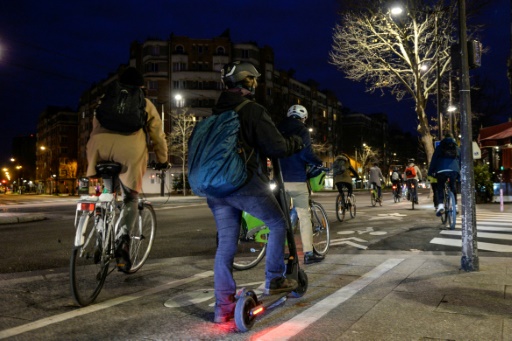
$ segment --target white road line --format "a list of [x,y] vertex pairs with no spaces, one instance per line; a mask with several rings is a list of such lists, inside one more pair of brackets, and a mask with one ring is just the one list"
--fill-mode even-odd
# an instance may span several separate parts
[[[499,239],[508,240],[512,240],[512,234],[494,233],[482,232],[478,232],[477,235],[478,239],[482,238]],[[456,230],[444,230],[440,232],[444,235],[462,236],[462,231]]]
[[389,259],[367,273],[357,280],[345,286],[316,304],[310,308],[274,329],[255,339],[258,340],[288,340],[293,337],[333,309],[349,299],[384,274],[402,262],[405,259]]
[[166,283],[156,287],[152,288],[130,295],[124,296],[78,309],[73,311],[49,317],[12,328],[0,331],[0,339],[11,337],[30,331],[48,326],[49,325],[105,309],[124,303],[176,287],[181,285],[199,280],[205,278],[213,276],[213,271],[207,271],[202,273],[196,274],[190,277]]
[[[512,246],[510,245],[495,244],[493,243],[477,242],[477,246],[479,250],[491,251],[496,252],[512,252]],[[441,245],[458,247],[462,247],[462,240],[458,239],[436,238],[431,239],[430,243]]]

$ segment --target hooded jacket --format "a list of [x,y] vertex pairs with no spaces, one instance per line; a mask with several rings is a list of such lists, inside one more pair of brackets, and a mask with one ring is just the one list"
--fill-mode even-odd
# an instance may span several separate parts
[[281,159],[281,166],[283,178],[285,182],[304,182],[307,180],[306,171],[306,164],[322,167],[322,160],[317,157],[313,151],[309,132],[304,124],[300,120],[293,117],[286,117],[277,127],[284,137],[289,137],[295,135],[301,137],[304,147],[301,151],[288,157]]
[[[302,148],[302,140],[297,136],[293,136],[284,138],[273,123],[265,108],[256,102],[252,101],[243,106],[238,112],[240,123],[240,136],[245,153],[250,156],[247,162],[248,183],[259,183],[259,185],[252,185],[248,187],[259,186],[263,183],[268,184],[269,181],[267,169],[267,158],[281,158],[289,156]],[[238,89],[233,89],[222,92],[217,103],[212,110],[213,115],[220,114],[226,111],[235,109],[243,101],[247,100]],[[234,193],[246,191],[247,184]],[[268,190],[268,185],[264,188]]]
[[449,158],[442,156],[443,152],[444,146],[450,143],[454,143],[456,141],[452,138],[448,137],[441,140],[439,145],[435,150],[431,160],[428,172],[428,175],[433,176],[437,173],[452,171],[460,173],[460,163],[461,165],[460,150],[457,145],[457,158]]

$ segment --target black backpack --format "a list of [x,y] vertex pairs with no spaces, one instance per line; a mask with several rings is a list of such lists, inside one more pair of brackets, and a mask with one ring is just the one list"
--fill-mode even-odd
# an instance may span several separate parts
[[333,174],[334,176],[343,174],[346,170],[346,158],[344,157],[337,157],[333,164]]
[[141,88],[137,86],[131,86],[115,81],[108,86],[101,100],[100,104],[96,110],[96,117],[102,126],[107,129],[114,131],[126,133],[132,133],[138,131],[146,125],[147,118],[145,97]]
[[457,146],[455,142],[451,141],[441,145],[441,152],[442,157],[447,158],[455,159],[458,155],[457,150]]

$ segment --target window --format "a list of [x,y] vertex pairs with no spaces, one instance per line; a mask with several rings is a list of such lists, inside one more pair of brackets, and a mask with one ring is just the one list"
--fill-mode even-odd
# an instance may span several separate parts
[[217,46],[216,53],[218,55],[225,55],[225,48],[221,46],[219,46],[218,48]]
[[153,90],[157,90],[158,88],[158,82],[156,81],[148,81],[148,89]]
[[187,65],[186,63],[182,62],[175,62],[177,63],[173,63],[173,71],[186,71]]
[[249,57],[249,50],[241,50],[241,57],[244,58],[248,59]]
[[157,63],[153,63],[149,62],[150,63],[146,63],[145,67],[145,71],[148,72],[158,72],[158,65]]
[[151,45],[150,52],[152,56],[159,56],[160,54],[160,46],[158,45],[153,45],[152,47]]
[[184,54],[185,53],[184,48],[182,45],[177,45],[175,48],[176,53],[180,54]]

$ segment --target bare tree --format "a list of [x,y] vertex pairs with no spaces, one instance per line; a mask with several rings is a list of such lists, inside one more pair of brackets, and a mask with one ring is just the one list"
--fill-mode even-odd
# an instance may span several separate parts
[[428,159],[430,160],[434,149],[433,144],[432,127],[426,111],[429,95],[436,93],[438,80],[451,69],[450,47],[455,41],[453,33],[455,29],[452,21],[454,17],[455,5],[445,6],[445,1],[439,0],[435,3],[417,0],[409,0],[401,15],[391,15],[390,2],[382,0],[359,0],[357,6],[342,12],[340,23],[335,26],[330,61],[350,79],[356,81],[365,81],[368,93],[380,90],[383,95],[386,88],[399,101],[405,97],[411,97],[415,102],[415,111],[418,123],[417,128]]
[[171,112],[172,130],[167,139],[169,149],[172,155],[178,158],[182,161],[183,187],[183,195],[186,195],[187,190],[186,187],[186,166],[188,158],[188,141],[191,135],[196,122],[196,118],[189,110],[189,108],[179,108]]

